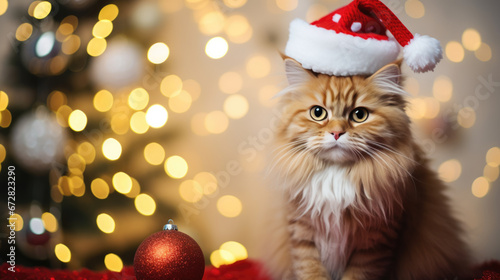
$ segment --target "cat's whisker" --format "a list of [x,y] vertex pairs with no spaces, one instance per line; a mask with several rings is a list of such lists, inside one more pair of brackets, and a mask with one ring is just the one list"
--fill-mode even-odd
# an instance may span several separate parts
[[[397,174],[393,177],[397,178],[402,176],[401,171],[404,171],[413,181],[413,176],[407,169],[394,159],[390,156],[388,155],[384,152],[379,150],[378,152],[384,155],[386,155],[387,158],[396,164],[399,168],[396,169]],[[380,155],[376,152],[368,150],[370,149],[365,149],[365,151],[378,157],[382,160],[383,160],[388,169],[392,173],[393,170],[396,170],[390,166],[388,162]]]
[[[290,149],[285,149],[282,151],[283,153],[276,161],[273,157],[273,162],[274,162],[270,169],[270,172],[273,171],[277,164],[278,165],[281,161],[281,160],[287,157],[288,155],[288,158],[291,157],[297,152],[305,148],[302,146],[296,146]],[[280,172],[277,174],[280,175],[281,173],[282,167],[281,169],[280,167]]]
[[391,152],[397,155],[401,156],[410,161],[416,164],[419,164],[414,159],[407,156],[402,153],[395,150],[383,143],[378,142],[373,140],[365,139],[364,140],[368,142],[368,144],[374,145],[381,148]]
[[[303,158],[303,154],[307,153],[309,151],[306,149],[296,152],[293,156],[294,158],[290,164],[289,164],[287,169],[284,175],[285,182],[285,186],[286,185],[288,178],[289,173],[290,175],[290,171],[296,169],[296,164]],[[301,179],[300,181],[302,181]]]
[[[279,150],[278,152],[274,152],[274,155],[272,159],[271,158],[271,162],[274,162],[273,166],[270,169],[271,172],[274,168],[276,164],[280,162],[282,158],[286,156],[288,152],[293,151],[293,150],[301,147],[302,146],[302,142],[296,141],[292,141],[292,142],[282,145],[274,150],[274,151]],[[277,160],[276,158],[279,156],[279,157]],[[292,147],[291,149],[289,148]]]

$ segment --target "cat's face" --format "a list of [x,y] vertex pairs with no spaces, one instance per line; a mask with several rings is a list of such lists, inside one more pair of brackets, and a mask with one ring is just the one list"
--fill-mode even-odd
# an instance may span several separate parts
[[280,138],[292,147],[296,147],[297,152],[308,153],[329,162],[344,164],[350,164],[370,158],[376,161],[381,160],[379,153],[389,153],[400,142],[406,140],[409,134],[409,121],[404,111],[405,103],[399,83],[400,73],[399,64],[391,64],[385,67],[370,77],[339,77],[324,75],[316,75],[304,69],[295,61],[286,58],[285,62],[290,85],[289,90],[283,94],[281,102],[283,113],[283,126],[279,134]]

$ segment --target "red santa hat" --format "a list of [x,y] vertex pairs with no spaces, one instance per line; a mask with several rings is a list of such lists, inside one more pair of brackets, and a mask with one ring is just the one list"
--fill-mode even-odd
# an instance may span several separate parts
[[[385,65],[393,61],[398,57],[400,49],[398,43],[402,46],[404,59],[408,66],[416,72],[424,72],[432,70],[442,57],[442,49],[438,40],[424,35],[413,34],[407,29],[390,9],[378,0],[355,0],[349,4],[336,10],[320,19],[309,24],[302,20],[296,19],[291,22],[289,39],[285,50],[285,54],[301,63],[304,68],[320,73],[339,76],[364,75],[371,75]],[[387,29],[394,38],[386,36]]]

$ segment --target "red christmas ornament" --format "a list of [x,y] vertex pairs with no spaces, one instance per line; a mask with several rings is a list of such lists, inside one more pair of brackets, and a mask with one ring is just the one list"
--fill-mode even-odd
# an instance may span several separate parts
[[142,242],[135,253],[134,262],[134,269],[137,280],[161,280],[165,279],[174,280],[200,280],[203,278],[205,265],[204,257],[201,249],[194,239],[187,235],[179,231],[170,219],[161,232],[154,233]]

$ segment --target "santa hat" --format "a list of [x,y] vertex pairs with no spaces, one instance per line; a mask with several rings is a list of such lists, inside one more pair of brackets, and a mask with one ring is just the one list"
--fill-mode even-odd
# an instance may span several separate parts
[[[338,9],[320,19],[309,24],[302,20],[296,19],[291,22],[289,39],[285,50],[285,54],[301,63],[303,67],[318,73],[340,76],[363,75],[369,75],[374,73],[382,67],[396,59],[400,50],[398,44],[402,46],[404,59],[408,66],[416,72],[424,72],[432,70],[442,57],[442,49],[438,40],[424,35],[412,34],[390,10],[380,0],[355,0],[348,5]],[[394,38],[385,35],[388,29]]]

